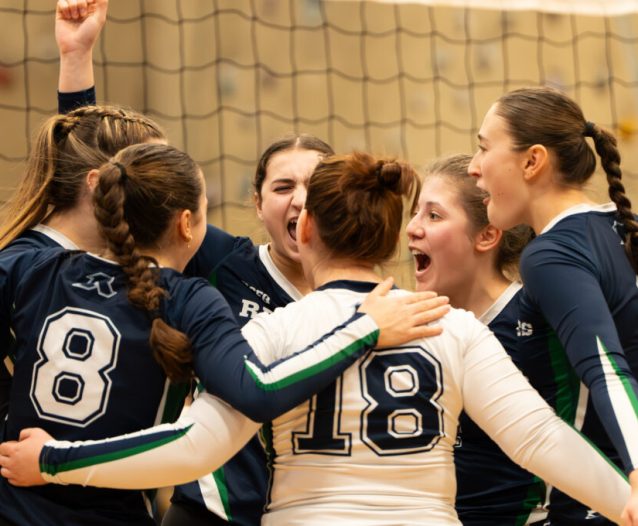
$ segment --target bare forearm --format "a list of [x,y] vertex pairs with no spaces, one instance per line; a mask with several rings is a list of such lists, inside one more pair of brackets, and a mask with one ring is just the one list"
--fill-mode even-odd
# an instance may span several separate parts
[[92,56],[92,51],[78,52],[60,55],[60,69],[58,87],[58,92],[78,92],[92,87],[95,83]]

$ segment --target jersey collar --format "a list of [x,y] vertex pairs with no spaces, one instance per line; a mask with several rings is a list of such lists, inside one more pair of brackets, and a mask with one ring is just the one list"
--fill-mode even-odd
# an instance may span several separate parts
[[553,218],[540,233],[542,234],[547,232],[563,219],[569,216],[589,212],[600,212],[604,213],[613,212],[617,210],[615,203],[609,203],[597,205],[585,204],[586,203],[575,205],[565,210]]

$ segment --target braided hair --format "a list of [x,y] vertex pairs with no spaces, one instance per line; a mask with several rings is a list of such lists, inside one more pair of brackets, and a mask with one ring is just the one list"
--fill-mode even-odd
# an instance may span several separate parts
[[128,145],[154,140],[164,140],[165,136],[160,127],[150,119],[136,112],[115,106],[87,106],[75,110],[65,115],[57,115],[48,119],[39,129],[23,176],[16,191],[0,211],[0,248],[3,248],[26,230],[43,221],[50,214],[74,207],[78,202],[86,175],[92,169],[97,169],[120,150]]

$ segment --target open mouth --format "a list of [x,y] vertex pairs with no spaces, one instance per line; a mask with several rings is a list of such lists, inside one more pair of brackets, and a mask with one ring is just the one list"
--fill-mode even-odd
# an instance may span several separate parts
[[416,269],[420,272],[426,270],[430,266],[431,262],[431,258],[427,255],[423,253],[415,251],[411,251],[415,260]]
[[296,235],[297,218],[294,218],[288,222],[287,227],[288,232],[292,239],[295,241],[297,240]]

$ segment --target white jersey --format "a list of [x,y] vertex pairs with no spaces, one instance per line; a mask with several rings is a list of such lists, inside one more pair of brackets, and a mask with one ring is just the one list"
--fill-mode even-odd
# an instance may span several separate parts
[[[445,526],[460,524],[454,509],[456,487],[453,454],[459,415],[463,408],[515,461],[617,522],[630,490],[623,477],[573,430],[559,419],[523,377],[491,332],[470,313],[454,309],[442,319],[443,334],[395,348],[376,349],[353,364],[332,386],[272,422],[273,475],[269,506],[261,524],[318,526],[332,523],[364,526],[423,524]],[[121,487],[175,482],[178,477],[194,478],[230,456],[257,427],[211,397],[199,397],[186,419],[172,426],[182,434],[163,446],[113,460],[46,476],[49,480]],[[290,350],[313,344],[352,312],[374,285],[366,283],[342,281],[330,283],[301,300],[245,325],[243,333],[265,363],[284,357]],[[127,449],[126,438],[113,441],[114,449]],[[68,444],[53,442],[54,449],[68,449]],[[153,430],[136,435],[136,439],[152,434]]]

